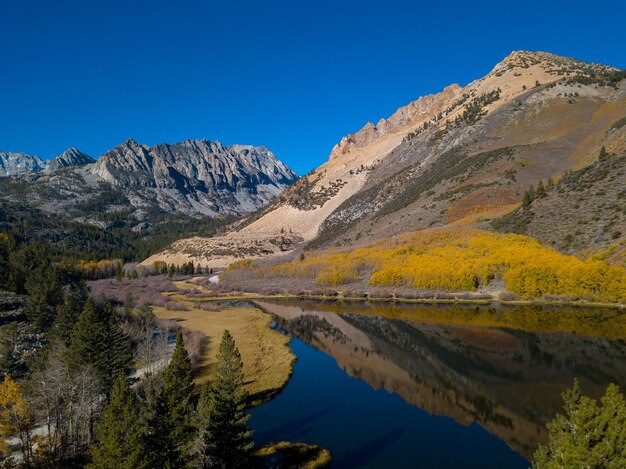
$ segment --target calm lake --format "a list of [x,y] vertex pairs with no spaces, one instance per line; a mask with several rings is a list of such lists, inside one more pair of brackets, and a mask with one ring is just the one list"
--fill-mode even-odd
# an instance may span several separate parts
[[437,306],[298,301],[260,301],[256,304],[272,315],[278,329],[294,337],[291,347],[298,358],[290,382],[275,399],[251,411],[255,442],[262,445],[274,441],[294,441],[320,445],[331,451],[335,468],[399,468],[427,467],[526,468],[536,446],[546,439],[545,424],[561,410],[561,393],[578,377],[584,392],[598,398],[611,381],[625,388],[626,376],[625,313],[614,310],[572,308]]

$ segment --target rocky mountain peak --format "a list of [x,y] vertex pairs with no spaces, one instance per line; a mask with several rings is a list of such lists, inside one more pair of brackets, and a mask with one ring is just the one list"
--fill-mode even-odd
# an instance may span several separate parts
[[532,74],[532,69],[538,69],[552,77],[554,81],[564,76],[583,75],[587,76],[592,75],[613,72],[618,70],[617,68],[605,65],[584,62],[576,59],[557,55],[552,53],[537,51],[518,50],[512,52],[499,63],[494,68],[486,78],[493,76],[501,76],[509,71],[513,71],[516,76],[527,73]]
[[95,163],[96,160],[74,147],[72,147],[67,150],[53,159],[46,165],[45,170],[46,173],[50,173],[66,167],[84,166],[85,165]]
[[45,167],[45,162],[42,161],[40,157],[17,152],[0,152],[0,177],[4,177],[26,173],[40,171]]
[[404,130],[408,127],[414,127],[431,119],[448,104],[459,95],[462,89],[457,83],[446,87],[439,93],[424,96],[400,108],[387,119],[382,119],[375,125],[369,121],[364,127],[356,133],[345,136],[332,150],[329,159],[331,160],[351,152],[356,149],[363,148],[384,135]]

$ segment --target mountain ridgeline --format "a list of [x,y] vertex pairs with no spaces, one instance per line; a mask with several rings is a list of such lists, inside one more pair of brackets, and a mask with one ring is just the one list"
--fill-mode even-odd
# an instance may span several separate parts
[[[222,267],[238,257],[261,257],[292,251],[303,246],[308,249],[340,245],[355,246],[407,232],[459,225],[501,230],[507,223],[496,221],[520,207],[528,190],[573,177],[603,156],[612,177],[584,178],[588,193],[604,193],[601,203],[616,208],[609,217],[599,206],[593,209],[586,227],[568,241],[544,238],[553,247],[569,254],[604,251],[614,244],[623,245],[626,238],[623,191],[613,189],[625,186],[623,162],[626,150],[626,71],[541,52],[515,51],[485,76],[465,86],[451,85],[439,93],[422,97],[375,124],[369,122],[357,133],[344,137],[333,149],[327,162],[297,182],[260,210],[237,224],[232,231],[218,237],[178,241],[145,262],[160,260],[179,263],[192,261]],[[286,234],[291,238],[278,249],[260,250],[250,256],[249,243],[282,239]],[[569,206],[583,206],[573,190],[560,186],[551,197],[559,196],[559,203]],[[538,211],[543,202],[538,201],[531,210]],[[547,210],[543,226],[549,222],[550,214]],[[515,229],[533,234],[532,228]]]
[[85,253],[93,251],[102,255],[119,255],[125,258],[140,259],[182,235],[211,234],[220,226],[263,206],[297,179],[297,175],[266,148],[243,145],[224,146],[220,143],[206,140],[189,140],[174,144],[162,144],[149,147],[130,139],[105,153],[96,160],[73,147],[46,164],[39,158],[23,154],[7,153],[0,154],[3,172],[0,181],[0,230],[11,231],[24,238],[49,242],[59,247],[66,246],[68,238],[74,239],[72,244],[83,246]]

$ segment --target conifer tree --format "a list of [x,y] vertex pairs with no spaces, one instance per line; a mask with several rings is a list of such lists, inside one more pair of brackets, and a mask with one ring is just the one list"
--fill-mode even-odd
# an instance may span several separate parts
[[536,194],[535,194],[537,198],[545,197],[546,193],[545,187],[542,181],[539,181],[538,186],[537,184]]
[[192,461],[191,453],[195,430],[192,421],[192,399],[193,381],[190,361],[184,346],[182,333],[178,332],[176,339],[176,345],[170,362],[166,370],[163,386],[156,397],[153,411],[148,425],[149,429],[146,445],[150,454],[152,466],[157,467],[180,468],[189,467]]
[[601,159],[603,159],[607,157],[608,155],[608,153],[604,145],[603,145],[600,150],[598,158]]
[[10,268],[9,270],[9,257],[11,249],[11,240],[8,235],[4,233],[0,233],[0,288],[4,289],[8,287]]
[[130,316],[132,313],[134,309],[135,305],[135,301],[133,295],[129,291],[125,299],[123,311],[126,316]]
[[528,191],[525,191],[523,198],[522,205],[522,206],[526,208],[527,207],[532,203],[531,197]]
[[251,439],[252,433],[247,424],[249,417],[245,412],[246,402],[248,395],[243,385],[244,380],[242,359],[232,336],[227,329],[223,334],[218,357],[218,367],[215,381],[211,387],[209,404],[203,403],[199,410],[199,421],[208,425],[203,430],[203,440],[201,461],[204,468],[241,468],[249,466],[250,451],[253,445]]
[[96,431],[98,442],[92,449],[93,462],[89,467],[93,469],[106,469],[115,467],[121,469],[148,468],[141,442],[143,433],[143,427],[140,421],[139,405],[135,393],[130,387],[124,374],[120,374],[114,384],[110,401],[103,411],[100,423]]
[[18,341],[17,323],[10,323],[0,329],[0,369],[7,373],[9,373],[13,371],[17,365],[17,360],[15,355],[15,351]]
[[63,303],[58,307],[53,328],[54,335],[62,341],[66,347],[70,345],[71,334],[72,330],[78,319],[86,303],[88,296],[87,286],[83,281],[64,295]]
[[26,316],[30,322],[40,329],[46,329],[51,325],[53,317],[53,308],[60,303],[62,296],[62,291],[56,269],[52,266],[50,262],[46,262],[31,271],[28,276],[25,283],[25,287],[29,297],[29,301],[25,309]]
[[559,415],[547,425],[549,433],[548,443],[539,447],[534,456],[533,468],[585,467],[601,468],[626,468],[626,403],[617,386],[613,384],[609,385],[599,404],[593,399],[582,394],[578,380],[575,380],[573,388],[563,392],[565,415]]
[[102,307],[98,307],[90,298],[85,305],[81,314],[72,331],[69,348],[67,350],[66,355],[70,368],[76,368],[82,365],[92,365],[108,393],[114,382],[119,373],[128,373],[132,356],[129,339],[120,328],[117,316],[110,305],[106,304]]

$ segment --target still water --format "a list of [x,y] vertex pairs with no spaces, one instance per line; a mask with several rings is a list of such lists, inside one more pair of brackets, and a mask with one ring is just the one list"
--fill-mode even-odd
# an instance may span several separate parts
[[599,398],[609,382],[626,385],[626,348],[623,339],[626,328],[624,313],[613,310],[523,307],[509,308],[379,305],[299,301],[263,302],[258,305],[272,315],[278,328],[294,337],[291,347],[298,358],[290,382],[275,399],[251,411],[255,442],[261,444],[277,441],[296,441],[319,445],[330,450],[335,468],[403,468],[428,467],[525,468],[537,445],[546,439],[545,423],[561,410],[561,392],[572,384],[574,377],[579,379],[584,392]]

